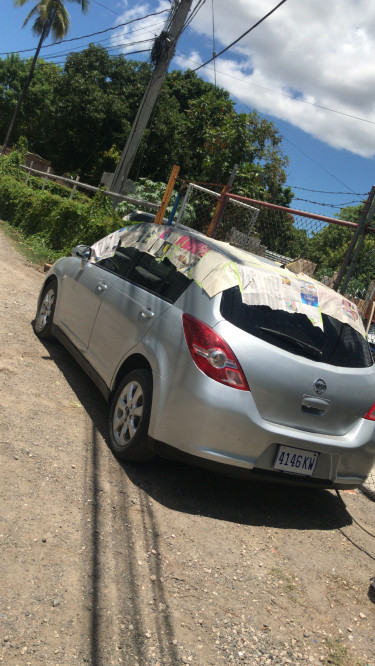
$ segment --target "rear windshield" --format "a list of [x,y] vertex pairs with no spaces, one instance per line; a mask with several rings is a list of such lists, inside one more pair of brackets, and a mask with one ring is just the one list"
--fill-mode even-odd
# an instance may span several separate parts
[[312,324],[305,314],[291,313],[279,310],[273,310],[267,306],[251,306],[242,302],[239,286],[223,291],[221,303],[221,314],[228,321],[239,328],[259,338],[288,352],[321,362],[337,366],[357,368],[372,366],[373,360],[368,343],[360,334],[351,327],[323,313],[323,321],[324,331]]

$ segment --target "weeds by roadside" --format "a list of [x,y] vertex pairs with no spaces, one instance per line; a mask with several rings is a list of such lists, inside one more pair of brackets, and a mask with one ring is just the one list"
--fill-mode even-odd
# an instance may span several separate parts
[[326,638],[326,644],[329,651],[326,663],[335,666],[368,666],[364,660],[360,660],[350,653],[350,650],[338,639],[332,639]]
[[29,262],[38,266],[42,266],[46,263],[54,263],[59,257],[64,256],[65,252],[55,252],[49,249],[43,240],[39,235],[31,236],[27,236],[18,229],[16,229],[7,222],[0,220],[0,225],[2,230],[18,250]]

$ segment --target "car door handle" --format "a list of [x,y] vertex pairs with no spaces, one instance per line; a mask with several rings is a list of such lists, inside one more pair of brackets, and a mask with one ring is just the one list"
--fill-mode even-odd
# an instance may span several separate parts
[[142,307],[140,311],[142,317],[145,318],[150,318],[154,316],[154,312],[149,308]]
[[101,292],[105,291],[107,288],[107,284],[103,282],[99,282],[96,287],[96,291]]

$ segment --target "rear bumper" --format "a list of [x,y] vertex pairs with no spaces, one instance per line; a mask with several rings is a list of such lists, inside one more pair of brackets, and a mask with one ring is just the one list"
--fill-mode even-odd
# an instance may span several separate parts
[[328,489],[345,490],[357,488],[363,484],[363,480],[354,479],[350,482],[347,478],[344,483],[337,480],[336,482],[325,479],[287,474],[275,471],[271,471],[255,468],[249,469],[228,464],[221,463],[204,458],[185,453],[173,447],[154,440],[153,442],[156,453],[163,457],[199,467],[229,477],[241,479],[256,482],[267,482],[275,484],[290,485],[298,487]]
[[[307,486],[316,486],[341,489],[358,487],[364,482],[375,461],[375,424],[360,418],[353,429],[341,436],[326,435],[279,425],[262,419],[255,405],[251,393],[227,387],[206,377],[192,362],[176,370],[174,376],[167,379],[154,373],[154,398],[149,432],[153,439],[171,448],[163,452],[172,457],[184,455],[191,457],[191,462],[204,466],[217,467],[218,471],[236,475]],[[273,466],[279,444],[319,452],[319,457],[313,477],[274,471]],[[163,453],[161,444],[158,449]]]

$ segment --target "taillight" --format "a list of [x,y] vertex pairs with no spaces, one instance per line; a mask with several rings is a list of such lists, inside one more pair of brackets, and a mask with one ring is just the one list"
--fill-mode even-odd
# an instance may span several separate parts
[[365,413],[364,419],[375,421],[375,402],[373,405],[366,414]]
[[189,350],[194,361],[198,368],[211,378],[219,382],[240,390],[249,391],[249,387],[241,367],[232,350],[222,337],[217,334],[213,329],[203,322],[190,315],[185,313],[182,318],[185,336]]

